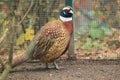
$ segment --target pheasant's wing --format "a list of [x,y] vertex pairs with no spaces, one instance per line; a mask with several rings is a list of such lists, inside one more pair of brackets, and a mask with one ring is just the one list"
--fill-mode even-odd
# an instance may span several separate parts
[[[46,56],[48,56],[52,58],[52,57],[55,58],[57,57],[52,55],[54,55],[54,53],[59,53],[59,55],[63,53],[60,52],[63,52],[65,47],[66,47],[67,43],[67,42],[69,38],[68,38],[64,35],[66,35],[64,30],[62,26],[64,26],[58,21],[53,21],[55,22],[51,22],[47,24],[44,26],[43,27],[40,32],[39,36],[36,42],[35,49],[33,56],[35,58],[39,58],[39,59],[43,57],[43,55],[45,60]],[[61,50],[63,51],[61,51],[57,49],[61,47],[61,45],[63,49]],[[65,39],[67,38],[67,40]]]
[[[50,33],[50,29],[47,29],[44,25],[43,28],[42,28],[38,38],[36,42],[35,49],[33,56],[35,58],[41,58],[39,57],[43,56],[48,53],[48,51],[51,45],[52,46],[54,43],[56,38],[53,38]],[[45,27],[45,28],[44,29],[44,27]]]
[[49,35],[44,35],[40,36],[36,43],[35,48],[35,50],[33,56],[35,58],[41,58],[39,57],[43,56],[48,53],[48,51],[51,45],[52,46],[54,44],[54,40],[56,39],[51,39],[51,36]]

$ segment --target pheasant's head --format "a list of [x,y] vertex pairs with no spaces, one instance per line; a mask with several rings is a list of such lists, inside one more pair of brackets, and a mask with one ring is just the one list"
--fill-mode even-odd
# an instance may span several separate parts
[[68,7],[65,7],[61,10],[60,15],[60,20],[62,20],[64,22],[72,21],[73,10],[70,6],[66,6]]

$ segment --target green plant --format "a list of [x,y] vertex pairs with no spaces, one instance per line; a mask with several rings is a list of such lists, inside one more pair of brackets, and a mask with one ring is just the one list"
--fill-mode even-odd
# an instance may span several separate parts
[[95,20],[94,20],[90,22],[89,26],[90,30],[89,31],[90,35],[94,41],[96,38],[97,38],[101,40],[103,40],[105,36],[105,32],[104,29],[101,28],[101,25],[99,28],[99,22]]
[[86,38],[86,42],[83,48],[89,51],[90,51],[94,48],[98,48],[100,45],[97,41],[93,40],[90,38]]

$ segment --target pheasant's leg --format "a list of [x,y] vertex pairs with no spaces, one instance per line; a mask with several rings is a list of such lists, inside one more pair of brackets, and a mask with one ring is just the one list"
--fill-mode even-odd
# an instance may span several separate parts
[[60,69],[55,61],[53,61],[53,65],[56,67],[54,68],[58,70],[59,69]]
[[47,63],[45,63],[46,67],[46,69],[49,69],[49,64]]

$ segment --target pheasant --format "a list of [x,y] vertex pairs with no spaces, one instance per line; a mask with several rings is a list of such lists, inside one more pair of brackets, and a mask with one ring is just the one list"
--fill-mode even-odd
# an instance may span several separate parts
[[[59,69],[58,65],[55,62],[55,60],[65,53],[67,50],[69,46],[70,40],[72,33],[72,19],[73,11],[71,7],[67,6],[68,7],[65,7],[61,10],[59,19],[58,20],[54,20],[45,24],[40,30],[37,34],[33,41],[32,41],[30,45],[24,54],[20,54],[20,55],[14,57],[13,60],[13,64],[12,62],[13,67],[14,67],[30,59],[40,59],[41,62],[46,63],[46,65],[48,65],[48,63],[53,62],[55,66],[56,69]],[[45,66],[47,67],[49,66]]]
[[67,6],[68,7],[65,7],[61,10],[60,15],[60,19],[49,22],[42,27],[37,40],[35,46],[35,50],[33,54],[33,58],[36,59],[40,59],[40,61],[46,63],[47,66],[46,66],[48,69],[48,64],[49,62],[53,62],[53,65],[54,63],[56,69],[60,69],[59,68],[55,62],[55,60],[61,56],[61,55],[65,53],[69,45],[71,36],[72,34],[72,18],[73,12],[71,7]]

